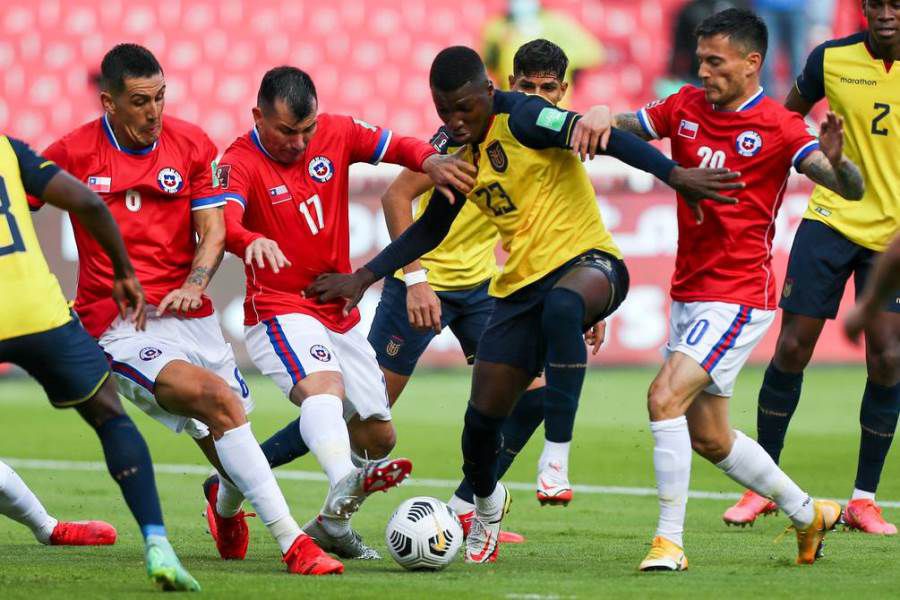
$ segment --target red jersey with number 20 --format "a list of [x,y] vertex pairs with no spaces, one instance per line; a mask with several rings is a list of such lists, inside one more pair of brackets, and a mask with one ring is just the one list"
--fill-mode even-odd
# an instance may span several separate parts
[[687,85],[677,93],[663,100],[651,103],[637,112],[638,119],[647,133],[655,139],[671,138],[672,158],[684,167],[726,168],[740,173],[745,189],[722,192],[739,200],[737,205],[727,205],[703,201],[704,221],[698,225],[691,210],[679,195],[677,210],[679,236],[675,271],[672,279],[671,298],[680,302],[717,301],[746,305],[754,308],[774,310],[776,306],[776,289],[771,263],[776,214],[781,204],[791,166],[796,166],[819,146],[817,139],[810,134],[804,119],[764,95],[762,89],[735,111],[720,111],[707,101],[704,90]]
[[226,201],[226,249],[243,259],[248,245],[261,236],[274,240],[292,265],[274,273],[268,264],[263,269],[251,264],[246,266],[245,324],[249,326],[279,315],[301,313],[313,316],[329,329],[341,333],[348,331],[360,320],[356,308],[347,316],[343,315],[344,300],[322,303],[302,296],[302,292],[320,273],[347,273],[351,271],[348,185],[349,165],[356,162],[377,164],[381,161],[400,164],[412,170],[421,171],[423,160],[436,152],[429,143],[411,138],[393,135],[391,131],[345,116],[320,114],[316,131],[299,161],[285,165],[271,157],[263,146],[255,128],[232,143],[219,162],[218,178]]
[[[149,305],[158,305],[168,293],[180,287],[189,275],[196,247],[191,211],[221,207],[224,203],[213,183],[213,171],[217,150],[207,135],[197,126],[173,117],[164,117],[159,141],[144,150],[132,152],[119,144],[105,116],[76,129],[51,145],[43,154],[99,194],[106,203],[119,227],[136,274],[143,287]],[[79,254],[79,270],[75,309],[88,332],[97,338],[108,328],[118,313],[110,294],[113,282],[113,270],[111,262],[99,243],[73,218],[72,222]],[[187,314],[191,318],[208,316],[214,311],[211,302],[204,294],[202,307]]]

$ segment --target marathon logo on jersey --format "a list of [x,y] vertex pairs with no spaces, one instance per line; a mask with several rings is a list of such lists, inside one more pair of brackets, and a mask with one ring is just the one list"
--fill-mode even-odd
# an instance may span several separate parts
[[747,157],[755,156],[761,150],[763,143],[761,135],[755,131],[749,130],[743,132],[737,136],[736,145],[737,152],[741,155]]
[[505,172],[508,167],[508,158],[499,140],[496,140],[486,147],[486,154],[488,155],[491,165],[496,172],[501,173]]
[[291,200],[292,196],[289,191],[286,185],[280,185],[273,188],[268,189],[268,193],[272,204],[277,204]]
[[111,178],[109,177],[90,176],[87,180],[88,187],[93,191],[99,193],[106,193],[110,192],[111,186]]
[[333,164],[326,156],[316,156],[308,163],[308,171],[310,176],[316,181],[320,183],[325,183],[331,179],[334,173]]
[[177,194],[183,187],[184,182],[180,173],[175,168],[167,167],[160,170],[157,176],[158,184],[161,190],[170,194]]
[[682,137],[693,140],[696,139],[699,131],[699,124],[688,120],[682,119],[678,129],[677,134]]
[[329,362],[331,359],[331,354],[329,350],[324,346],[319,344],[315,344],[310,349],[310,355],[314,358],[322,362]]

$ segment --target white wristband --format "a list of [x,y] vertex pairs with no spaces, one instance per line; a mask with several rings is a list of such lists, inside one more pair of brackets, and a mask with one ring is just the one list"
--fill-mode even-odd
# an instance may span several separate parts
[[424,268],[416,271],[405,273],[403,277],[405,284],[408,287],[421,283],[427,282],[427,272]]

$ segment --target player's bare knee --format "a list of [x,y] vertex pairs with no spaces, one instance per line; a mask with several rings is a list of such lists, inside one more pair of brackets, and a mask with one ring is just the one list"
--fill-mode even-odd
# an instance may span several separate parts
[[900,379],[900,353],[895,344],[888,348],[870,349],[866,354],[867,373],[869,380],[878,385],[887,386],[894,386]]
[[343,399],[345,395],[345,390],[341,373],[336,371],[320,371],[309,375],[295,384],[289,395],[291,401],[298,406],[302,406],[302,402],[308,397],[323,394],[333,395]]
[[726,458],[730,452],[730,448],[720,436],[714,436],[698,435],[692,433],[691,438],[692,449],[707,460],[715,464],[720,462]]
[[673,392],[667,382],[663,380],[657,379],[651,385],[648,391],[647,399],[648,407],[648,412],[652,421],[658,421],[676,418],[682,415],[681,404],[680,399]]
[[118,417],[126,414],[117,393],[117,388],[111,375],[108,380],[102,385],[95,395],[77,407],[78,412],[92,427],[97,428],[110,419]]
[[195,404],[195,409],[201,417],[202,421],[209,427],[214,437],[218,438],[225,432],[245,424],[247,420],[243,407],[238,397],[224,381],[217,377],[212,377],[201,385],[201,396]]
[[779,337],[774,358],[777,367],[783,371],[793,373],[802,372],[806,367],[810,361],[815,345],[815,340],[809,340],[794,332],[786,331]]

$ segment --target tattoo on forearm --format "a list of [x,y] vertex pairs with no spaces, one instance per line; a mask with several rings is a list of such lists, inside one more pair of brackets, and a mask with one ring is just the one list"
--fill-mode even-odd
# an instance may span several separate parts
[[837,169],[837,177],[840,182],[842,187],[850,198],[861,198],[864,194],[864,181],[861,173],[854,163],[845,157],[841,161]]
[[651,139],[640,123],[635,113],[621,113],[614,116],[613,126],[618,129],[630,132],[645,140]]
[[205,286],[211,276],[211,269],[202,266],[198,266],[193,268],[185,283],[200,286]]
[[843,158],[837,168],[833,167],[824,154],[814,153],[805,165],[804,172],[811,180],[840,194],[846,198],[857,199],[862,197],[864,190],[864,185],[862,175],[856,166],[846,158]]

